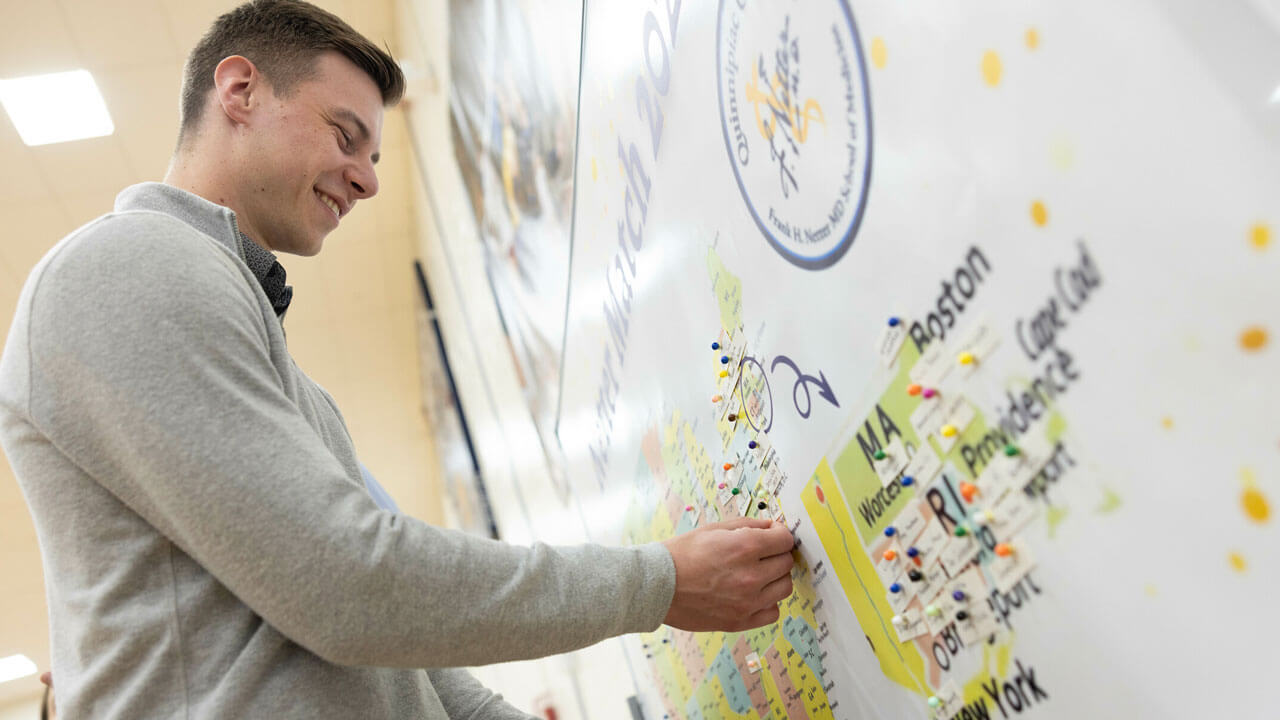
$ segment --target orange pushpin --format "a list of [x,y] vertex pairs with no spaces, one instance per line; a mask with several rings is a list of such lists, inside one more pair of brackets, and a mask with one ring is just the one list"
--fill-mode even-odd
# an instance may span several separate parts
[[722,468],[726,471],[730,470],[733,466],[733,464],[731,463],[725,463]]
[[884,552],[883,556],[886,561],[891,561],[896,559],[897,555],[896,550],[890,549]]
[[718,395],[714,395],[711,399],[713,403],[717,403],[721,402],[723,398],[722,397],[721,395],[717,394]]
[[1009,544],[1003,543],[999,543],[994,547],[994,551],[997,556],[1003,557],[1007,557],[1013,553],[1013,549]]
[[967,482],[961,482],[959,486],[959,490],[965,501],[971,503],[974,497],[978,493],[978,488],[974,484]]
[[907,394],[911,396],[915,396],[921,394],[923,389],[921,385],[915,383],[908,385],[907,390]]

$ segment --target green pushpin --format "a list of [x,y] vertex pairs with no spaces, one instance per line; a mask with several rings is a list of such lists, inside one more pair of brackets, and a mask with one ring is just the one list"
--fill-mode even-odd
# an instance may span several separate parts
[[1017,456],[1020,452],[1019,448],[1011,444],[1007,444],[1004,448],[1005,455],[1010,457]]
[[731,495],[736,495],[740,494],[740,489],[735,487],[736,488],[731,489]]
[[886,453],[881,449],[877,449],[874,453],[873,458],[878,461],[885,459]]
[[936,696],[931,696],[928,700],[928,704],[931,708],[936,709],[942,705],[941,699]]
[[930,605],[925,608],[926,614],[931,617],[939,617],[941,614],[941,610],[935,605]]
[[969,531],[965,526],[961,525],[957,525],[955,528],[954,533],[956,537],[963,537],[967,535]]

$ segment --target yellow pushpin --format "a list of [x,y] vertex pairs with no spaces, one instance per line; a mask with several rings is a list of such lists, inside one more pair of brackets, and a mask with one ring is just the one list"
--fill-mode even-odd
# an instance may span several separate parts
[[958,433],[957,429],[954,425],[949,424],[942,426],[940,431],[942,436],[948,438],[953,437]]
[[722,378],[727,378],[729,374],[730,373],[726,370],[722,370],[718,375]]
[[959,354],[958,357],[958,362],[962,365],[970,365],[975,362],[975,358],[973,354],[967,351]]

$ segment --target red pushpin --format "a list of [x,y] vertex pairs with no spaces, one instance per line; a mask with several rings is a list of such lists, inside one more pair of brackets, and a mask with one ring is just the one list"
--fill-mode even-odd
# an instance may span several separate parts
[[890,549],[885,551],[883,555],[884,559],[888,561],[892,561],[896,559],[897,555],[896,550]]
[[994,551],[997,556],[1004,557],[1010,556],[1014,551],[1010,545],[1006,543],[999,543],[994,547]]
[[961,482],[959,486],[959,490],[965,501],[969,503],[973,502],[974,497],[978,492],[978,488],[974,484],[967,482]]

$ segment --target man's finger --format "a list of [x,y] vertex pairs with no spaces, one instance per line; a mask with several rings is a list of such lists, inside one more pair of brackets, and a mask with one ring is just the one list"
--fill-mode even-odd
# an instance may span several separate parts
[[40,675],[40,682],[47,686],[52,687],[52,676],[50,671],[46,671]]
[[773,524],[771,520],[762,518],[748,517],[740,517],[711,524],[707,527],[716,527],[733,530],[745,528],[758,529],[767,529]]
[[771,624],[777,622],[780,616],[780,610],[776,605],[761,610],[754,613],[744,622],[742,630],[748,630]]
[[762,586],[767,585],[783,577],[789,577],[795,561],[789,552],[760,559],[759,564]]
[[781,602],[789,597],[793,591],[793,584],[789,574],[778,578],[766,585],[761,594],[761,605],[765,604],[776,607]]
[[762,558],[790,552],[795,547],[795,539],[788,528],[780,523],[772,523],[769,527],[751,531],[752,550],[758,557]]

